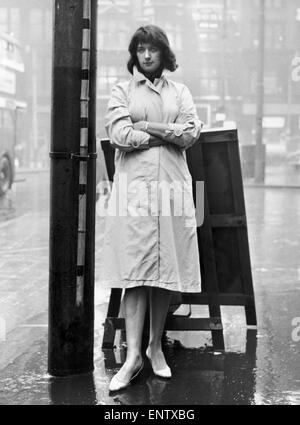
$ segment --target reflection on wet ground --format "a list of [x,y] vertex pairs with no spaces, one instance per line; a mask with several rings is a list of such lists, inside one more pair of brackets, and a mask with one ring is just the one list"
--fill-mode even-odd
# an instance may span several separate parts
[[93,373],[88,373],[90,374],[79,375],[71,377],[61,378],[53,378],[53,377],[49,379],[49,397],[51,405],[94,405],[98,404],[96,388]]
[[[263,371],[258,369],[257,360],[257,330],[247,330],[246,352],[215,352],[211,349],[199,348],[195,349],[182,347],[180,343],[165,348],[166,358],[173,372],[173,379],[167,380],[156,377],[153,373],[149,362],[145,363],[144,369],[135,382],[127,388],[115,393],[108,393],[107,389],[109,381],[121,366],[126,356],[125,349],[109,350],[103,350],[106,380],[100,379],[97,373],[69,378],[57,379],[52,377],[49,381],[49,395],[51,404],[101,404],[110,405],[114,404],[123,405],[244,405],[267,404],[299,404],[299,392],[295,391],[277,392],[272,389],[274,384],[268,370]],[[262,394],[258,392],[258,381],[262,376],[258,377],[259,373],[263,375],[266,382],[266,393]]]
[[[128,405],[132,404],[163,405],[211,405],[234,404],[255,404],[256,381],[255,377],[256,363],[256,330],[249,330],[247,334],[246,353],[216,352],[211,350],[184,348],[179,344],[166,348],[165,352],[168,363],[173,371],[173,377],[169,380],[162,379],[154,375],[148,362],[143,373],[135,384],[111,396],[115,402]],[[117,365],[113,354],[106,349],[105,356],[105,365],[107,369],[115,369]]]
[[50,177],[48,171],[42,171],[38,172],[26,173],[19,172],[17,175],[16,180],[11,189],[4,196],[0,197],[0,222],[11,220],[19,217],[25,214],[49,210],[49,191]]
[[[47,347],[46,334],[24,355],[18,358],[0,374],[0,404],[41,404],[64,405],[212,405],[295,404],[299,404],[299,390],[291,383],[289,389],[284,390],[284,371],[275,370],[274,360],[267,354],[259,360],[259,352],[267,347],[258,348],[261,340],[256,330],[248,329],[244,343],[245,351],[235,350],[215,351],[208,345],[197,348],[185,348],[178,339],[164,348],[167,361],[173,372],[173,379],[165,380],[157,377],[153,374],[150,364],[146,360],[144,369],[135,382],[125,389],[114,393],[109,393],[108,388],[109,381],[121,366],[126,356],[126,347],[110,350],[100,350],[101,336],[97,334],[95,352],[95,369],[93,373],[61,378],[52,377],[46,374],[47,366]],[[299,378],[299,373],[296,369],[294,378]],[[268,368],[263,364],[266,360]]]

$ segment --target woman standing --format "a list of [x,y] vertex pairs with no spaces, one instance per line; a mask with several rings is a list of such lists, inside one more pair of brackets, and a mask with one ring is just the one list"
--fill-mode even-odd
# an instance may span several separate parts
[[148,298],[150,303],[150,330],[149,343],[146,353],[155,375],[169,379],[172,375],[162,351],[161,339],[172,293],[177,292],[201,292],[201,284],[195,213],[192,192],[192,181],[186,161],[185,150],[194,144],[198,139],[202,128],[190,93],[187,87],[168,78],[167,71],[174,72],[177,67],[175,56],[171,49],[165,32],[157,26],[149,25],[137,29],[129,45],[130,59],[127,66],[132,78],[128,81],[120,83],[113,88],[106,116],[106,129],[111,143],[115,148],[115,173],[113,187],[109,202],[110,213],[107,217],[102,257],[104,274],[101,278],[102,283],[109,287],[125,289],[124,301],[127,347],[127,355],[125,363],[111,381],[109,389],[115,391],[126,387],[141,370],[143,366],[141,347],[143,328]]

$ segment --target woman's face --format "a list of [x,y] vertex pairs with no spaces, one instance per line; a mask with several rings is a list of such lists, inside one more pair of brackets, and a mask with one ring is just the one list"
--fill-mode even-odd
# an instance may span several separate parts
[[140,66],[143,71],[148,74],[151,74],[157,71],[161,64],[161,50],[157,47],[149,43],[140,43],[137,48],[137,57]]

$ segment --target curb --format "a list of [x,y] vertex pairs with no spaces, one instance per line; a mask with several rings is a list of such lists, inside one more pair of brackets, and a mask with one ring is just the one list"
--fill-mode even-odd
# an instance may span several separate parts
[[[243,186],[246,187],[253,188],[274,189],[300,189],[300,185],[275,184],[255,183],[250,180],[248,181],[243,181]],[[24,181],[23,180],[19,180],[19,176],[23,175],[24,174],[31,174],[48,173],[50,172],[50,168],[46,168],[48,169],[20,169],[15,172],[16,177],[14,182]]]
[[248,188],[252,188],[271,189],[300,189],[300,185],[293,185],[281,184],[257,183],[249,181],[247,182],[243,181],[243,186]]
[[46,168],[48,169],[19,169],[15,171],[16,176],[20,174],[33,174],[44,173],[48,173],[50,172],[50,168]]

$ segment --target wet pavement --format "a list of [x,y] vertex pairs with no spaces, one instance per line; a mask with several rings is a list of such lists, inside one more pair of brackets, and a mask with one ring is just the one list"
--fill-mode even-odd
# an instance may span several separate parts
[[[222,307],[225,344],[225,352],[213,352],[210,332],[167,332],[171,343],[165,346],[166,358],[173,372],[173,379],[165,381],[154,376],[148,363],[135,383],[126,389],[115,394],[108,393],[109,381],[125,359],[125,348],[101,351],[103,324],[107,308],[108,292],[100,288],[97,282],[102,223],[97,217],[96,254],[95,334],[95,371],[90,374],[65,378],[54,378],[47,375],[47,314],[48,292],[48,201],[49,173],[19,174],[12,192],[0,202],[0,313],[2,326],[0,334],[0,404],[50,404],[161,405],[248,404],[300,404],[300,331],[296,327],[300,322],[300,188],[288,188],[281,184],[285,179],[278,180],[279,171],[272,180],[270,171],[267,182],[269,187],[254,187],[250,181],[245,183],[245,194],[252,272],[258,320],[257,330],[246,327],[243,307]],[[193,315],[207,315],[207,308],[203,306],[193,308]],[[295,177],[293,186],[298,186]]]

